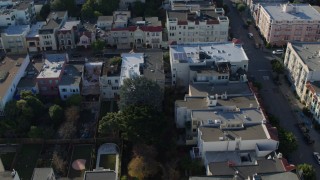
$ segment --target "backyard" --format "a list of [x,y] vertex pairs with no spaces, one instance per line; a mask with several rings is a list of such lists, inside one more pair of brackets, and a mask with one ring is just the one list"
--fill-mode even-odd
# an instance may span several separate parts
[[34,169],[36,165],[38,157],[42,148],[42,145],[23,145],[17,155],[15,163],[13,167],[18,172],[21,179],[31,179],[33,172]]
[[72,178],[70,179],[76,178],[83,177],[85,170],[86,170],[90,169],[91,163],[91,155],[93,148],[93,146],[91,145],[76,145],[73,147],[73,151],[69,167],[68,178]]
[[105,169],[115,170],[116,160],[116,155],[114,154],[101,154],[100,157],[99,167],[103,167]]

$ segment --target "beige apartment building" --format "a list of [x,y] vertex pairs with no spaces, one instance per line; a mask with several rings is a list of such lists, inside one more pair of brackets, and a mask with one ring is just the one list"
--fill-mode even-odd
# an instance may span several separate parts
[[166,26],[168,34],[168,41],[172,42],[174,41],[178,43],[191,42],[224,42],[228,40],[228,35],[229,21],[228,17],[222,15],[214,10],[208,10],[204,11],[198,11],[194,12],[184,11],[168,11],[167,14]]
[[258,8],[254,15],[256,18],[256,24],[268,44],[281,46],[291,41],[316,42],[320,40],[320,13],[309,4],[277,4],[259,4]]

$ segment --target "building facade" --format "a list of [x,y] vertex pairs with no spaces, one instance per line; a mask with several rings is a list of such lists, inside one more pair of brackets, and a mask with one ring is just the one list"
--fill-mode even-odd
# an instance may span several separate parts
[[39,35],[39,31],[45,24],[45,22],[43,21],[39,22],[37,22],[37,23],[31,26],[30,31],[27,35],[26,37],[26,41],[28,49],[28,52],[37,52],[41,51],[40,40]]
[[26,53],[28,48],[27,46],[26,37],[27,35],[30,31],[30,26],[28,25],[19,25],[15,26],[10,26],[6,29],[4,33],[1,34],[2,42],[4,49],[6,53],[13,53],[17,54]]
[[167,11],[166,23],[166,27],[168,34],[168,41],[171,42],[183,43],[184,42],[224,42],[228,40],[229,19],[226,16],[217,14],[214,10],[209,10],[205,11],[198,11],[194,12],[184,11]]
[[256,24],[267,43],[280,46],[285,45],[290,41],[315,42],[320,39],[320,13],[316,10],[309,4],[282,4],[280,7],[279,4],[260,4],[255,14]]
[[73,49],[76,48],[78,40],[78,32],[80,24],[80,21],[68,21],[64,23],[64,25],[58,30],[57,31],[57,38],[59,46],[58,49],[61,50]]

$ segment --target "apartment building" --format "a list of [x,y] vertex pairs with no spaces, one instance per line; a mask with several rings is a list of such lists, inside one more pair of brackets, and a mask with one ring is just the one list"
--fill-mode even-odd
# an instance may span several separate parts
[[4,110],[6,103],[12,99],[16,91],[17,86],[21,78],[25,75],[25,71],[30,61],[29,56],[30,55],[8,55],[0,61],[0,112],[0,116],[4,116]]
[[39,34],[39,30],[47,23],[44,21],[40,21],[35,24],[31,26],[30,30],[26,37],[26,41],[28,50],[28,52],[37,52],[41,51],[40,41]]
[[224,42],[228,40],[229,19],[226,16],[217,14],[215,10],[202,10],[198,11],[167,11],[166,26],[168,34],[168,41],[171,42],[183,43],[184,42]]
[[26,39],[27,35],[30,31],[30,26],[28,25],[18,25],[14,26],[9,26],[1,35],[3,47],[6,53],[23,54],[27,53],[28,46],[26,42]]
[[286,45],[287,42],[292,41],[315,42],[320,39],[320,13],[316,10],[311,5],[307,4],[288,4],[260,4],[255,14],[256,24],[265,40],[272,45]]
[[58,30],[62,27],[67,20],[68,16],[68,15],[67,11],[58,11],[54,12],[51,12],[46,19],[46,24],[41,27],[43,28],[39,29],[39,39],[41,50],[43,51],[58,50],[58,44],[56,35]]
[[114,11],[113,14],[113,28],[123,28],[128,26],[128,22],[131,17],[131,12],[129,11]]
[[[113,99],[118,97],[119,93],[120,84],[120,80],[121,64],[117,64],[113,63],[109,60],[103,64],[102,73],[102,74],[99,81],[100,82],[100,86],[101,98],[104,99]],[[117,58],[122,58],[120,57],[119,57]]]
[[307,82],[306,85],[306,99],[305,101],[306,105],[312,114],[313,116],[313,120],[319,124],[320,124],[320,95],[319,97],[320,89],[320,81],[314,81],[312,82]]
[[59,89],[58,87],[62,77],[63,76],[66,63],[68,57],[67,54],[45,54],[44,59],[44,63],[42,68],[36,79],[39,88],[39,92],[41,95],[54,96],[58,96],[59,94]]
[[0,6],[2,7],[0,10],[0,26],[20,25],[25,25],[30,24],[31,20],[35,17],[35,11],[34,2],[33,0],[19,1],[7,0],[9,1],[2,1],[1,5]]
[[285,54],[284,65],[287,71],[288,75],[288,79],[291,81],[293,89],[294,89],[299,97],[301,102],[306,102],[307,98],[306,93],[307,95],[307,90],[306,86],[307,82],[320,81],[320,65],[319,61],[320,61],[319,47],[320,43],[294,42],[288,42],[287,49]]
[[99,16],[97,22],[97,27],[107,30],[110,30],[112,28],[113,22],[113,16]]
[[187,88],[190,82],[199,83],[220,83],[224,83],[230,80],[237,80],[241,79],[240,75],[244,75],[248,69],[248,62],[249,60],[244,50],[240,44],[229,42],[220,43],[208,42],[201,43],[187,43],[183,44],[171,45],[169,50],[170,56],[170,60],[172,76],[172,86],[179,86]]
[[134,24],[128,27],[114,28],[111,29],[106,40],[108,44],[113,46],[117,46],[118,49],[128,49],[145,47],[156,48],[161,48],[162,40],[162,28],[161,23],[156,16],[151,18],[146,18],[145,21],[138,21]]
[[58,30],[57,31],[58,49],[61,50],[72,49],[76,48],[78,39],[78,34],[80,23],[80,21],[66,21],[62,27]]
[[64,69],[64,71],[58,86],[59,90],[60,97],[62,100],[66,100],[67,99],[71,96],[76,94],[80,94],[81,88],[81,80],[83,69],[83,64],[67,64]]
[[77,46],[82,47],[86,48],[85,49],[91,46],[91,43],[95,41],[96,40],[95,33],[93,32],[86,31],[79,33],[79,40],[77,44]]

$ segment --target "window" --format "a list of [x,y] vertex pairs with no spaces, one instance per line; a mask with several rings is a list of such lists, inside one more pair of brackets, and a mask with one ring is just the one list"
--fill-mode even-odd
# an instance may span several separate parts
[[219,81],[221,78],[221,76],[218,76]]
[[49,84],[52,84],[52,80],[49,80]]
[[115,83],[118,83],[118,80],[115,80]]
[[108,84],[111,84],[111,80],[108,80]]
[[67,99],[67,95],[64,95],[64,98]]
[[64,87],[62,90],[62,92],[66,92],[67,91]]

